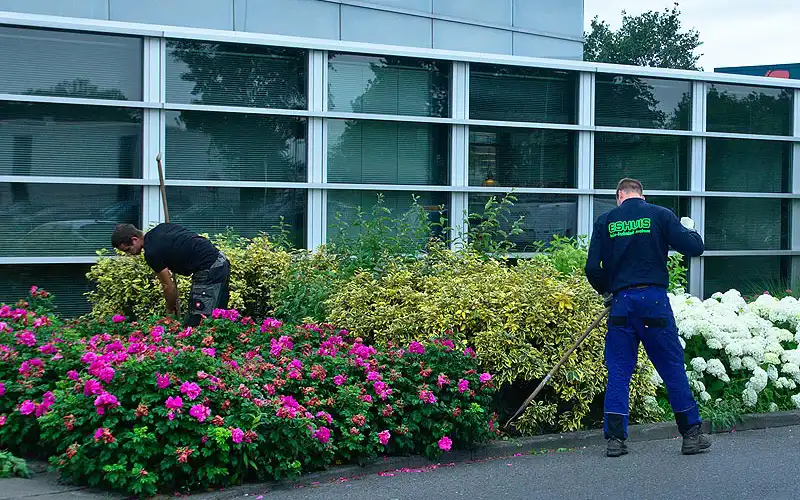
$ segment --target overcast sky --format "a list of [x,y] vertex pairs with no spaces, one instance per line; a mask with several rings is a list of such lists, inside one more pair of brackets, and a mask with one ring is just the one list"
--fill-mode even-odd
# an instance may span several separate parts
[[[679,7],[682,13],[681,18],[684,29],[694,28],[700,32],[700,39],[703,43],[698,52],[703,55],[699,62],[705,71],[713,71],[715,67],[774,64],[781,63],[800,63],[800,0],[681,0]],[[621,23],[621,10],[633,15],[650,10],[662,11],[667,7],[673,7],[673,0],[585,0],[585,23],[587,32],[592,18],[596,15],[617,29]]]

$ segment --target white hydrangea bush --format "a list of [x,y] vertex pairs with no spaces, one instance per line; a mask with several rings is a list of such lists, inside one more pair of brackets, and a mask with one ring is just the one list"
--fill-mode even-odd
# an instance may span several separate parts
[[[748,304],[736,289],[723,293],[717,293],[705,301],[681,292],[669,295],[685,354],[687,374],[692,389],[701,402],[725,400],[737,396],[746,408],[770,411],[781,409],[800,408],[800,336],[800,302],[793,298],[777,299],[765,294]],[[659,376],[653,375],[654,384],[663,384]]]

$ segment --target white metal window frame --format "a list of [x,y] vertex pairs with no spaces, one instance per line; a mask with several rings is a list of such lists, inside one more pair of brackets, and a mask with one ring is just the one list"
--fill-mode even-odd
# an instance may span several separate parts
[[[615,195],[613,190],[594,189],[594,133],[616,133],[690,137],[690,191],[647,191],[651,195],[686,197],[690,199],[690,213],[704,234],[705,200],[710,197],[735,197],[791,200],[791,244],[789,250],[761,251],[710,251],[690,261],[691,293],[703,295],[703,258],[743,256],[793,256],[792,279],[800,279],[800,81],[738,75],[624,66],[598,63],[430,49],[238,32],[0,12],[0,24],[114,34],[142,36],[144,45],[144,90],[142,102],[0,94],[0,101],[51,103],[138,108],[143,110],[143,175],[141,179],[84,177],[0,176],[0,182],[67,184],[141,185],[144,191],[142,220],[144,226],[164,220],[154,156],[161,151],[166,171],[169,165],[165,149],[165,112],[186,110],[299,117],[308,119],[308,182],[215,181],[167,179],[166,185],[172,187],[218,186],[236,188],[303,189],[308,191],[307,240],[310,249],[326,242],[326,192],[333,190],[438,192],[450,193],[451,224],[464,227],[469,194],[572,194],[577,198],[579,234],[591,235],[594,195]],[[186,39],[297,48],[308,50],[308,109],[300,110],[183,104],[166,102],[166,39]],[[450,185],[403,185],[328,183],[326,177],[327,121],[331,119],[365,120],[445,124],[451,127]],[[451,115],[444,118],[420,116],[334,112],[327,110],[327,55],[329,51],[443,60],[452,62]],[[469,126],[563,130],[575,132],[577,139],[577,184],[575,189],[554,189],[468,186]],[[579,72],[577,124],[567,124],[469,119],[469,63],[533,67]],[[690,130],[673,130],[595,126],[595,77],[598,73],[682,80],[692,82],[693,105]],[[714,192],[705,190],[705,142],[709,138],[788,142],[793,144],[792,188],[790,193]],[[706,128],[708,87],[713,83],[794,89],[793,136],[708,132]],[[93,256],[35,258],[21,257],[0,258],[0,264],[23,263],[85,263],[95,261]]]

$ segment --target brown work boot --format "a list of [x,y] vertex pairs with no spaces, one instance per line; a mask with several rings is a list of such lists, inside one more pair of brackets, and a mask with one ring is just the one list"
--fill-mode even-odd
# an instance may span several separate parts
[[700,426],[698,425],[689,429],[684,435],[681,450],[682,454],[687,455],[691,455],[700,453],[704,450],[710,448],[711,444],[710,437],[702,432]]

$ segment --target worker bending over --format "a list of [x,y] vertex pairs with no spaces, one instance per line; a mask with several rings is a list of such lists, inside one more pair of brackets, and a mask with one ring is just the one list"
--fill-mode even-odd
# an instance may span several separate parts
[[187,314],[183,322],[185,326],[197,326],[203,317],[210,317],[214,309],[227,308],[229,297],[230,264],[224,254],[215,247],[208,239],[187,230],[180,225],[169,223],[162,223],[144,234],[132,224],[121,224],[116,227],[112,237],[112,246],[130,255],[139,255],[144,249],[144,259],[156,273],[161,283],[166,303],[167,314],[179,315],[177,286],[171,275],[172,271],[179,275],[192,276],[191,297]]
[[688,257],[700,256],[704,250],[703,238],[693,229],[694,223],[688,218],[678,219],[670,210],[647,203],[644,198],[642,184],[637,180],[625,178],[617,186],[617,207],[597,218],[593,230],[585,272],[593,288],[603,295],[610,310],[605,348],[605,360],[608,376],[604,407],[604,433],[608,441],[607,456],[617,457],[628,453],[626,445],[629,409],[629,384],[637,363],[638,346],[641,341],[649,357],[665,384],[678,428],[683,437],[682,454],[695,454],[711,446],[710,438],[701,432],[701,418],[685,372],[684,355],[674,317],[667,295],[669,280],[667,266],[669,246]]

